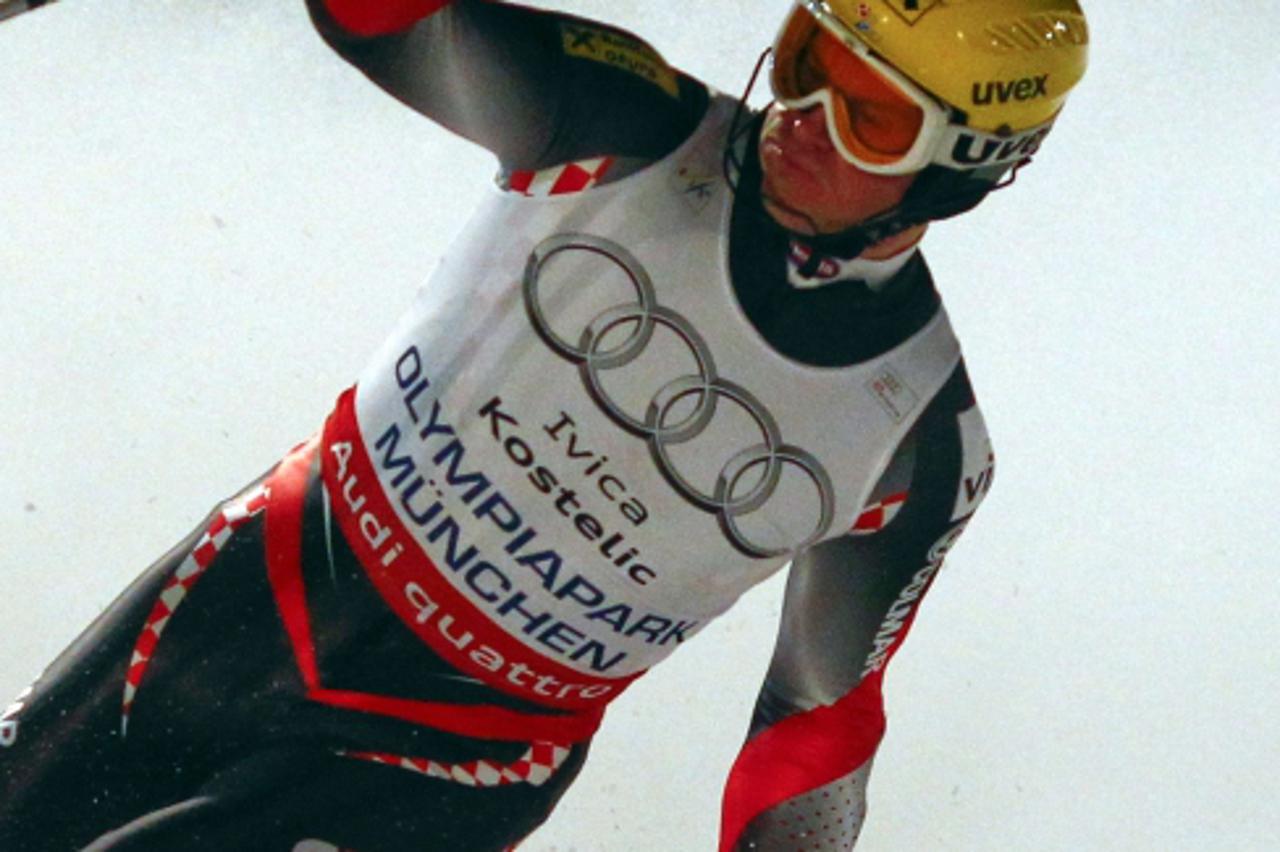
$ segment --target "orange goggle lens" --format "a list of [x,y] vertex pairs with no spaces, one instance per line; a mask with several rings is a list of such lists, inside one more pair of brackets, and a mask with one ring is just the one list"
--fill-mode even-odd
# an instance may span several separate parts
[[881,165],[895,162],[910,150],[920,135],[925,118],[922,108],[895,83],[887,79],[806,13],[799,9],[779,42],[774,59],[773,84],[776,93],[782,101],[801,99],[824,89],[831,89],[834,125],[849,152],[866,161]]

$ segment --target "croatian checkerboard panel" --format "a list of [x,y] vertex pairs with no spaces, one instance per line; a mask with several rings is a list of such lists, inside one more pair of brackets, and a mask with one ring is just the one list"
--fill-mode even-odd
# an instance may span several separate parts
[[887,497],[866,507],[850,531],[851,535],[870,535],[878,532],[885,528],[897,515],[909,495],[905,492],[901,492]]
[[536,171],[526,170],[513,172],[509,177],[508,188],[512,191],[526,196],[539,197],[569,194],[585,190],[597,184],[614,162],[613,157],[598,157]]
[[521,783],[540,786],[549,780],[570,754],[570,748],[547,742],[534,742],[521,758],[509,764],[501,764],[487,759],[460,763],[444,763],[422,758],[405,757],[382,752],[338,751],[338,755],[396,767],[431,777],[479,788],[489,788]]
[[122,736],[126,735],[131,710],[144,675],[154,655],[160,638],[174,612],[236,531],[267,506],[268,490],[265,486],[260,486],[224,505],[201,536],[192,550],[180,564],[165,586],[147,618],[133,650],[123,689],[121,729]]

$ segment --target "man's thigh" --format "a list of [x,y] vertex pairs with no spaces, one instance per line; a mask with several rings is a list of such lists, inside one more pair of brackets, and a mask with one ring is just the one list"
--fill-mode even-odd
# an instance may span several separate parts
[[[218,727],[217,711],[197,696],[183,695],[190,685],[178,681],[165,669],[197,668],[204,655],[193,655],[190,622],[201,604],[182,606],[207,570],[253,572],[262,550],[252,544],[262,503],[250,503],[254,488],[218,507],[197,529],[141,574],[46,670],[6,718],[6,735],[0,753],[0,850],[78,849],[112,826],[183,794],[197,781],[202,759],[220,760],[202,746],[215,738],[193,734],[185,704],[204,704],[197,712],[203,727]],[[247,604],[265,609],[270,600]],[[242,607],[245,601],[229,601],[227,607]]]
[[[355,850],[422,848],[504,849],[544,821],[585,760],[586,745],[571,748],[468,740],[369,714],[326,707],[309,702],[267,578],[263,533],[265,505],[259,483],[219,507],[200,527],[135,581],[46,671],[13,719],[13,742],[0,751],[0,851],[17,852],[82,849],[265,849],[290,850],[303,839],[318,839]],[[368,642],[369,630],[336,631]],[[372,630],[374,636],[400,635],[393,628]],[[329,625],[313,624],[320,636]]]
[[521,783],[483,788],[429,776],[400,766],[344,756],[320,748],[298,746],[252,756],[216,774],[192,797],[145,815],[100,837],[88,848],[89,852],[148,852],[155,849],[224,852],[229,849],[288,852],[304,840],[317,840],[359,852],[401,852],[408,849],[461,850],[468,852],[497,852],[511,847],[543,822],[585,759],[585,748],[580,746],[547,784],[533,785]]

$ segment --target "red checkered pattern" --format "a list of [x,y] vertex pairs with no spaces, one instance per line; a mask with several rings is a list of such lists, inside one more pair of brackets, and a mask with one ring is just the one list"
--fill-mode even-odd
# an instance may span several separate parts
[[455,764],[442,763],[426,759],[404,757],[386,753],[341,751],[337,753],[343,756],[398,767],[431,777],[480,788],[489,788],[521,783],[539,786],[548,781],[569,756],[570,748],[547,742],[534,742],[522,757],[510,764],[499,764],[493,761],[481,760]]
[[851,535],[870,535],[878,532],[885,528],[897,514],[909,495],[906,491],[889,496],[878,502],[870,504],[865,508],[850,531]]
[[583,191],[597,184],[614,162],[614,157],[599,157],[566,164],[538,171],[527,170],[512,172],[509,182],[509,190],[531,197],[541,197],[570,194]]
[[[814,249],[807,245],[796,240],[790,242],[789,259],[791,266],[791,271],[798,274],[798,270],[806,264],[813,255]],[[818,267],[808,278],[823,281],[831,281],[838,277],[842,271],[841,265],[833,258],[825,257],[820,260]]]
[[154,654],[160,637],[174,612],[235,531],[251,518],[266,508],[268,493],[266,486],[259,486],[236,500],[223,506],[200,538],[190,554],[185,558],[165,586],[150,613],[134,647],[123,690],[121,734],[126,736],[130,712],[144,674]]

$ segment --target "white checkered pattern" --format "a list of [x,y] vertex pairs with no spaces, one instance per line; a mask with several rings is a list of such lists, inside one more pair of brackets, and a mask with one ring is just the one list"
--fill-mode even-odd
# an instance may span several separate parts
[[560,165],[538,171],[517,171],[511,174],[508,180],[508,188],[512,191],[529,197],[544,197],[569,194],[583,191],[597,184],[614,162],[613,157],[598,157]]
[[198,541],[192,551],[181,563],[160,594],[149,615],[134,647],[123,691],[121,729],[121,736],[126,736],[131,709],[145,672],[154,654],[160,637],[174,612],[235,531],[251,518],[266,508],[269,489],[259,486],[224,506]]
[[339,751],[338,755],[397,767],[431,777],[479,788],[489,788],[521,783],[540,786],[549,780],[570,754],[570,748],[547,742],[534,742],[522,757],[509,764],[499,764],[492,761],[482,760],[453,764],[376,752]]
[[887,526],[897,515],[909,495],[905,492],[888,496],[877,502],[868,505],[863,511],[855,524],[850,530],[850,534],[857,536],[871,535],[879,532]]

